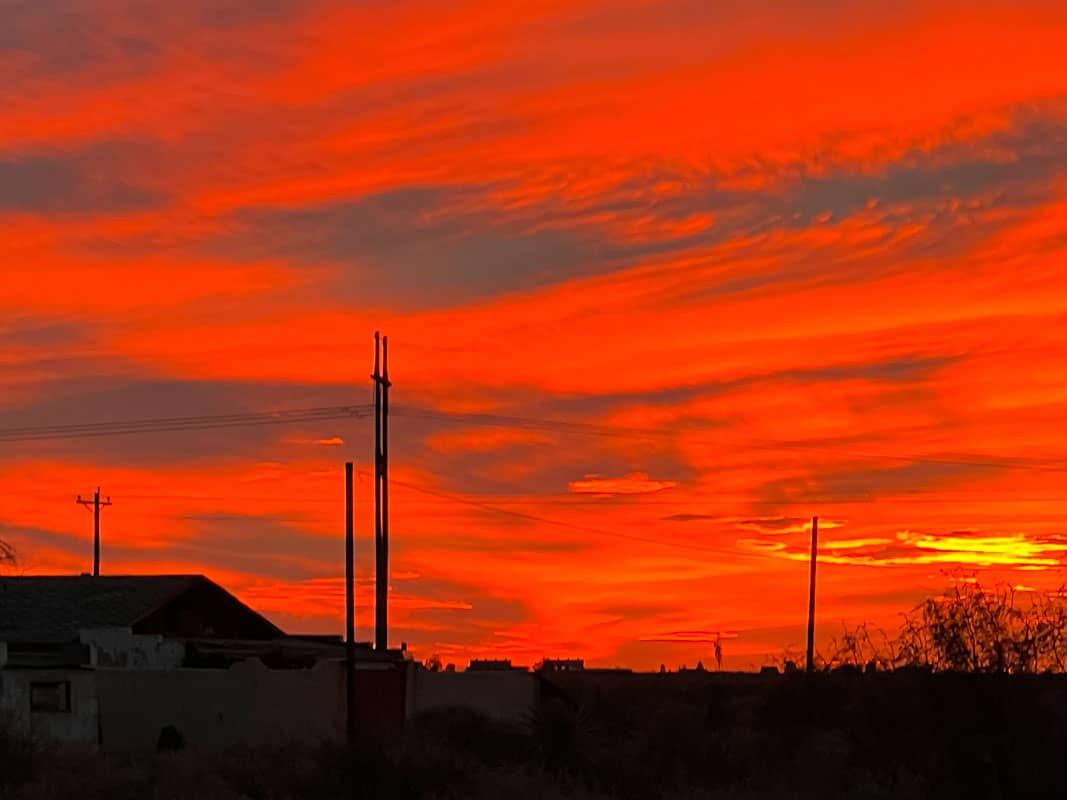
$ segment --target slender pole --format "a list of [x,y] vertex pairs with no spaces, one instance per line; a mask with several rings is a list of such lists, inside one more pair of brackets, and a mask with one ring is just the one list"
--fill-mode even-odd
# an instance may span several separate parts
[[383,649],[383,604],[381,587],[382,575],[382,453],[382,414],[381,337],[380,332],[375,332],[375,354],[373,379],[375,387],[375,441],[374,445],[375,499],[375,641],[376,649]]
[[346,603],[346,668],[345,675],[346,697],[346,734],[349,745],[354,742],[356,734],[355,669],[355,592],[354,569],[354,529],[353,466],[352,462],[346,462],[345,467],[345,494],[346,498],[345,515],[345,581]]
[[94,495],[94,549],[93,572],[93,577],[99,577],[100,571],[100,490],[99,486]]
[[806,672],[813,672],[815,668],[814,655],[815,605],[818,523],[817,515],[812,521],[809,590],[808,618],[807,627],[807,651]]
[[93,558],[92,575],[98,578],[100,574],[100,534],[101,508],[113,505],[110,496],[105,501],[101,501],[101,491],[99,486],[91,499],[84,499],[79,495],[75,502],[92,511],[94,518],[93,547]]
[[389,580],[389,409],[389,399],[391,384],[389,379],[388,358],[388,336],[382,338],[382,417],[381,450],[382,465],[381,470],[381,504],[382,508],[381,517],[382,532],[381,537],[382,546],[380,586],[381,598],[381,634],[378,649],[384,651],[388,649],[388,602]]

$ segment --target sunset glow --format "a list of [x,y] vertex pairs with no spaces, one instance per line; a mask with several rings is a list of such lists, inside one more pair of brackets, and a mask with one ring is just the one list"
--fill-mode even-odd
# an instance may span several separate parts
[[219,3],[189,0],[159,10],[137,0],[71,0],[66,6],[17,0],[0,10],[0,270],[0,538],[17,549],[21,573],[83,572],[91,565],[91,517],[73,501],[100,486],[115,502],[103,515],[104,572],[204,572],[290,631],[340,633],[343,613],[343,461],[357,462],[358,637],[373,638],[372,423],[366,418],[100,437],[2,438],[16,428],[369,404],[374,330],[388,332],[393,387],[391,639],[449,663],[491,655],[530,664],[545,656],[643,668],[712,662],[710,641],[720,636],[727,666],[747,669],[804,644],[810,517],[820,516],[819,639],[828,640],[845,622],[895,626],[899,615],[964,569],[1029,589],[1061,586],[1067,549],[1067,4],[1050,0],[914,0],[745,2],[594,0]]

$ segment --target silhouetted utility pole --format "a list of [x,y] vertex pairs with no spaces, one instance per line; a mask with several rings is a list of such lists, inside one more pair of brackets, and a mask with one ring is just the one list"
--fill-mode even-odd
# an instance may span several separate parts
[[381,614],[382,604],[380,593],[380,578],[382,571],[381,553],[382,549],[382,521],[381,440],[382,428],[381,424],[382,410],[381,351],[381,338],[379,332],[375,332],[375,346],[374,371],[371,377],[374,383],[375,426],[374,442],[374,484],[375,570],[375,645],[380,649],[381,633],[383,626]]
[[389,525],[390,521],[389,500],[389,416],[391,383],[389,377],[388,354],[388,338],[384,336],[382,342],[383,392],[382,415],[382,467],[381,471],[382,489],[382,577],[381,581],[382,611],[382,631],[380,649],[384,651],[388,648],[388,604],[389,574],[389,548],[390,544]]
[[375,366],[372,378],[375,384],[375,527],[376,573],[375,612],[375,648],[384,652],[388,647],[388,582],[389,571],[388,562],[389,540],[388,451],[389,429],[389,392],[391,385],[388,375],[388,339],[375,332]]
[[348,743],[352,744],[356,737],[355,654],[355,590],[354,567],[354,531],[353,464],[349,461],[345,466],[345,582],[346,604],[346,671],[345,675],[346,695],[346,730]]
[[818,529],[818,516],[812,518],[809,590],[809,597],[807,631],[807,650],[806,671],[811,672],[815,670],[814,653],[815,607],[815,597]]
[[92,508],[94,515],[93,574],[94,577],[98,577],[100,573],[100,519],[101,507],[113,505],[110,496],[105,501],[101,502],[101,491],[99,486],[91,499],[84,499],[79,495],[76,501],[79,504],[87,508]]

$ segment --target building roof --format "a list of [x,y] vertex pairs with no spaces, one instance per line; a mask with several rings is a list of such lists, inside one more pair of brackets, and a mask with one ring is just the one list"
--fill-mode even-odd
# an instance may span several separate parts
[[527,667],[513,665],[510,659],[472,659],[469,663],[466,671],[470,672],[483,671],[528,671]]
[[133,628],[180,598],[195,592],[209,592],[240,613],[249,615],[259,629],[282,636],[281,631],[209,579],[201,575],[162,575],[158,576],[41,576],[0,578],[0,641],[16,643],[76,642],[82,629],[112,627]]
[[551,659],[545,658],[541,664],[540,671],[584,671],[585,668],[583,659]]

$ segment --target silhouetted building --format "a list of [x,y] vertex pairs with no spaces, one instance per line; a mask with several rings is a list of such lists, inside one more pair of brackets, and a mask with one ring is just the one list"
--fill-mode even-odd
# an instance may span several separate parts
[[584,660],[580,659],[545,659],[539,667],[539,671],[544,672],[576,672],[585,670]]
[[[214,582],[200,575],[168,576],[72,576],[0,578],[0,713],[15,732],[43,741],[116,750],[143,750],[179,740],[199,749],[218,750],[240,744],[278,742],[291,738],[341,740],[345,730],[345,645],[338,636],[290,636]],[[355,677],[359,729],[385,733],[399,730],[410,711],[408,666],[403,649],[380,652],[363,643],[356,648]]]
[[9,662],[15,660],[19,653],[38,653],[43,656],[51,647],[62,653],[64,645],[82,644],[82,631],[98,629],[127,629],[133,636],[161,636],[167,638],[200,639],[275,640],[285,636],[283,631],[214,582],[201,575],[163,575],[159,576],[53,576],[0,578],[0,641],[7,644]]
[[469,662],[467,670],[472,672],[481,671],[528,671],[528,667],[521,667],[513,666],[510,659],[474,659]]

